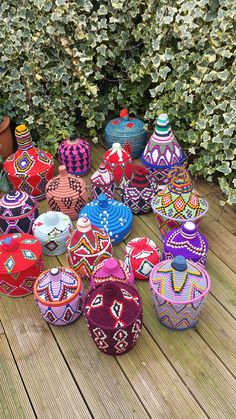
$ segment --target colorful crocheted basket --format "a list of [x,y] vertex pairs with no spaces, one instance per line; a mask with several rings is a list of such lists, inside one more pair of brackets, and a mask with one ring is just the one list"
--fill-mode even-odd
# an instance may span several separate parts
[[106,195],[107,198],[114,198],[115,188],[115,182],[112,173],[107,170],[103,163],[101,163],[98,169],[91,177],[91,182],[92,198],[94,199],[98,198],[99,195],[102,194]]
[[88,201],[88,194],[86,188],[85,182],[80,178],[73,175],[67,174],[66,167],[62,165],[63,166],[59,166],[59,175],[55,177],[47,184],[46,191],[46,197],[49,207],[54,211],[58,211],[62,212],[67,215],[73,220],[77,219],[79,212],[82,208]]
[[42,214],[35,220],[33,227],[33,233],[36,238],[40,241],[44,254],[53,256],[62,254],[66,252],[67,248],[67,240],[72,231],[72,223],[69,217],[61,212],[49,211]]
[[147,132],[144,127],[144,122],[134,117],[130,117],[127,109],[122,109],[120,113],[120,117],[112,120],[108,123],[105,129],[105,139],[107,147],[108,148],[112,147],[113,143],[119,142],[123,147],[128,141],[131,147],[131,154],[132,158],[136,158],[140,156],[144,149],[146,144]]
[[126,238],[129,234],[132,228],[132,222],[133,216],[131,210],[127,206],[122,203],[112,199],[107,199],[106,195],[100,194],[98,199],[94,200],[85,206],[80,212],[80,216],[88,217],[92,224],[96,225],[96,226],[105,230],[110,237],[113,244],[117,244]]
[[53,157],[48,152],[36,149],[33,145],[30,133],[25,125],[18,125],[15,131],[15,134],[19,149],[3,163],[3,167],[10,181],[15,189],[19,189],[38,200],[41,200],[45,198],[45,189],[47,182],[53,177],[54,168]]
[[103,230],[90,223],[89,219],[85,217],[80,217],[77,222],[77,229],[71,236],[68,242],[68,261],[72,268],[77,272],[83,276],[90,278],[93,270],[96,266],[104,260],[112,257],[112,246],[110,238],[107,233]]
[[133,172],[134,174],[131,180],[127,181],[124,185],[121,191],[121,198],[123,203],[129,207],[134,214],[143,214],[148,213],[151,209],[151,201],[155,194],[156,190],[152,185],[148,177],[149,171],[145,167],[138,165],[133,165]]
[[132,240],[126,245],[125,256],[124,260],[127,265],[133,272],[136,279],[141,280],[149,280],[149,275],[154,266],[160,262],[160,252],[158,246],[151,240],[145,237],[139,237]]
[[127,180],[131,179],[133,171],[133,167],[130,152],[130,148],[127,144],[123,149],[119,143],[114,143],[111,149],[105,152],[103,162],[107,170],[112,173],[117,187],[122,188],[124,184]]
[[72,270],[70,268],[58,267],[43,272],[37,279],[34,285],[34,297],[37,305],[43,317],[47,322],[57,326],[67,325],[75,321],[82,313],[83,291],[83,286],[81,278]]
[[16,233],[14,234],[9,234],[1,236],[0,245],[0,251],[1,255],[0,262],[0,292],[11,297],[19,297],[24,296],[33,292],[33,286],[36,279],[40,273],[43,267],[42,258],[42,250],[41,245],[36,238],[32,235],[24,233],[20,234]]
[[198,224],[208,210],[208,204],[206,200],[199,195],[197,191],[194,190],[189,174],[184,167],[177,167],[168,175],[172,176],[168,185],[161,191],[156,194],[152,201],[152,208],[159,226],[163,239],[167,232],[175,228],[178,228],[185,220],[192,221]]
[[178,142],[175,138],[172,132],[168,117],[166,114],[161,114],[157,119],[155,130],[153,134],[150,138],[141,157],[142,163],[147,166],[152,173],[150,179],[154,186],[167,185],[169,180],[167,176],[170,170],[172,170],[174,166],[178,165],[182,165],[185,159],[185,155],[181,147]]
[[0,234],[21,233],[32,233],[32,227],[35,220],[39,214],[38,207],[37,203],[32,196],[27,195],[26,193],[19,190],[20,191],[11,191],[7,194],[2,197],[0,201]]
[[59,146],[58,151],[61,164],[65,166],[69,174],[83,176],[87,174],[90,168],[91,162],[90,150],[90,146],[88,142],[84,140],[79,138],[74,134],[72,134],[69,139],[62,142]]
[[208,244],[207,239],[203,235],[199,233],[196,224],[190,221],[182,223],[181,227],[171,231],[165,236],[164,242],[164,246],[162,259],[164,260],[174,258],[174,256],[181,255],[185,257],[186,259],[191,260],[196,263],[198,262],[205,266],[207,257],[208,248]]
[[97,284],[102,283],[106,281],[114,281],[124,283],[129,283],[130,285],[134,285],[134,278],[133,271],[122,261],[114,258],[110,258],[105,260],[95,267],[92,274],[90,281],[90,288]]
[[174,260],[164,260],[154,267],[150,275],[150,286],[156,312],[161,323],[170,328],[178,330],[183,330],[195,326],[199,318],[205,300],[210,288],[211,282],[208,274],[202,265],[188,261],[182,256],[175,256]]
[[137,289],[128,284],[116,282],[105,282],[94,286],[86,295],[84,301],[84,313],[91,336],[98,348],[103,352],[110,355],[120,355],[130,350],[135,344],[140,334],[142,326],[142,301]]

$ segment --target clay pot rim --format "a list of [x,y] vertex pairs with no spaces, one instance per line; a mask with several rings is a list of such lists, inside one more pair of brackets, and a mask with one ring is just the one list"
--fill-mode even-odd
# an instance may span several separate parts
[[3,117],[3,121],[0,124],[0,134],[1,134],[9,127],[10,123],[10,117],[6,115]]

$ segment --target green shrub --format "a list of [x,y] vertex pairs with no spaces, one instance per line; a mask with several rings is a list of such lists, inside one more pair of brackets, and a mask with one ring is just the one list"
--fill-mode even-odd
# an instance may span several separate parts
[[16,122],[28,121],[35,141],[55,154],[59,141],[77,128],[77,122],[84,122],[90,134],[96,142],[99,129],[103,128],[108,114],[117,113],[123,105],[152,123],[161,110],[168,113],[177,137],[187,151],[196,155],[191,168],[192,173],[202,175],[209,180],[217,178],[230,203],[236,202],[235,156],[236,152],[235,127],[236,116],[235,81],[236,68],[234,54],[236,9],[234,0],[129,0],[103,0],[99,1],[79,0],[21,0],[6,0],[1,3],[0,14],[0,42],[3,51],[0,67],[0,74],[2,97],[9,112],[14,112]]

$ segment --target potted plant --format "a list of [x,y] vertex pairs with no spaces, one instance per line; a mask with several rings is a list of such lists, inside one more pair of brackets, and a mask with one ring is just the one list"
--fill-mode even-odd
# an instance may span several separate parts
[[9,116],[5,115],[3,109],[0,108],[0,154],[2,158],[3,161],[12,154],[13,154],[13,139],[11,130],[9,126],[10,124],[10,120]]

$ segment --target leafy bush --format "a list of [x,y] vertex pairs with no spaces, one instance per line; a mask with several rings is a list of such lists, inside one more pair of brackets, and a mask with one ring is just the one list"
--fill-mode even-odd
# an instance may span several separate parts
[[210,181],[214,177],[218,178],[221,188],[228,196],[228,203],[236,202],[235,155],[236,151],[235,128],[236,117],[235,82],[236,68],[234,54],[235,35],[234,30],[236,12],[233,0],[148,0],[103,0],[99,1],[79,0],[21,0],[2,0],[0,12],[0,41],[3,51],[0,67],[2,97],[9,112],[15,111],[15,122],[26,121],[30,126],[35,140],[55,154],[59,140],[75,129],[78,123],[84,122],[90,135],[97,141],[98,130],[104,127],[107,116],[113,113],[117,114],[122,106],[152,122],[162,110],[168,113],[178,139],[190,153],[196,154],[194,162],[191,166],[192,173],[202,175]]

